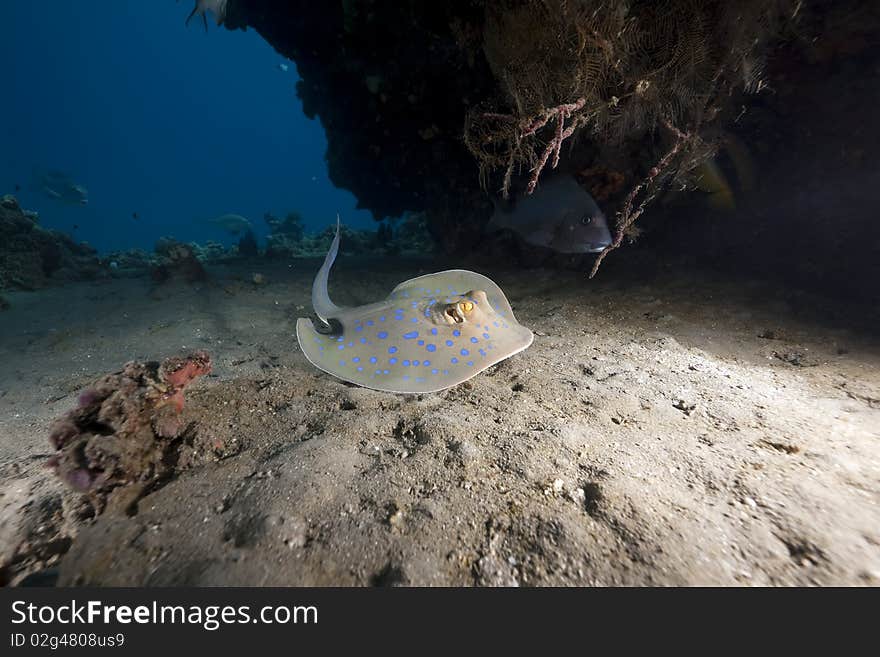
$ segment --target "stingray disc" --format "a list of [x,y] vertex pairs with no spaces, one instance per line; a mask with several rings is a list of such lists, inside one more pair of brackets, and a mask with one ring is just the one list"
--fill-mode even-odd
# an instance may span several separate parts
[[533,332],[518,323],[502,290],[484,275],[464,270],[449,270],[415,278],[399,284],[384,301],[354,308],[340,308],[330,319],[332,333],[318,333],[311,320],[299,318],[296,325],[298,342],[308,360],[318,368],[346,381],[373,389],[398,393],[422,393],[442,390],[467,380],[494,364],[527,348],[533,341]]

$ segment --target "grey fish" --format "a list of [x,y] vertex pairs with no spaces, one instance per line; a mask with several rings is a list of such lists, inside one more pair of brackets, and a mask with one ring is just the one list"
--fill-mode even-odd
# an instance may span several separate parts
[[340,237],[338,220],[336,235],[313,284],[312,299],[315,313],[325,327],[319,332],[311,319],[299,318],[296,325],[297,340],[306,357],[312,365],[340,379],[376,390],[399,393],[421,393],[439,391],[470,379],[489,367],[527,348],[533,341],[532,331],[518,323],[504,294],[494,282],[481,274],[464,270],[448,270],[411,279],[396,286],[385,300],[357,307],[345,308],[336,306],[330,299],[327,288],[329,273],[338,252]]
[[194,16],[200,16],[203,22],[205,31],[208,32],[207,13],[212,13],[218,26],[222,25],[226,16],[226,7],[228,0],[195,0],[194,7],[184,23],[187,27]]
[[35,174],[35,187],[48,198],[71,204],[82,205],[88,205],[88,190],[83,186],[74,182],[66,173],[56,170],[51,170],[47,172]]
[[601,252],[612,240],[606,218],[590,194],[571,175],[560,175],[542,181],[534,193],[517,199],[512,210],[507,211],[496,202],[495,210],[487,227],[488,232],[509,229],[517,233],[527,243],[551,249],[561,253],[579,254]]
[[253,232],[253,227],[250,221],[239,214],[225,214],[209,220],[207,222],[231,234],[236,235],[244,234],[248,232]]

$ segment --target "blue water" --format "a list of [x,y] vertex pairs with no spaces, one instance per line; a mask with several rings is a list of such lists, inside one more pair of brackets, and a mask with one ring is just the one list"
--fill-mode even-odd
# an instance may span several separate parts
[[[0,4],[0,62],[4,92],[0,101],[0,193],[12,193],[16,183],[24,188],[17,195],[25,208],[39,211],[42,225],[70,232],[102,251],[133,248],[151,249],[157,238],[168,234],[185,241],[213,239],[230,245],[235,239],[205,224],[203,220],[232,211],[250,218],[261,236],[267,230],[262,218],[267,209],[282,217],[289,209],[301,212],[308,228],[317,229],[333,222],[338,211],[346,224],[361,227],[376,226],[368,212],[355,210],[355,197],[330,183],[325,162],[326,139],[320,123],[306,118],[295,92],[296,66],[290,61],[287,73],[278,68],[284,60],[252,30],[231,32],[211,25],[206,35],[200,20],[183,26],[192,2],[176,3],[171,0],[6,0]],[[34,169],[61,169],[89,190],[89,206],[72,206],[51,200],[29,188]]]

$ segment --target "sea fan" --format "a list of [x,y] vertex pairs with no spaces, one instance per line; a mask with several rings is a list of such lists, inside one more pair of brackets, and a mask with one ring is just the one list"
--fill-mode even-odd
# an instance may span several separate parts
[[187,26],[194,16],[201,16],[206,32],[208,28],[206,15],[209,11],[214,15],[217,26],[222,25],[225,18],[226,12],[227,0],[195,0],[194,8],[185,21]]

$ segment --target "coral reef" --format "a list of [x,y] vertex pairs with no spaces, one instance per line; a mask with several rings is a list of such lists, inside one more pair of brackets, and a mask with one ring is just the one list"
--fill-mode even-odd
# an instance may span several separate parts
[[286,214],[283,220],[268,212],[264,214],[264,219],[269,227],[270,233],[267,238],[266,256],[271,257],[281,257],[293,255],[298,252],[297,246],[304,236],[304,229],[302,217],[298,212],[293,211]]
[[130,505],[144,492],[167,479],[174,471],[179,449],[187,427],[182,411],[184,406],[183,391],[194,379],[211,372],[211,359],[206,352],[196,352],[185,357],[170,358],[161,363],[128,362],[119,373],[105,376],[80,394],[77,407],[55,422],[51,429],[49,440],[55,451],[47,463],[63,481],[76,491],[86,494],[99,513],[104,509],[110,496],[117,488],[136,485],[136,494],[118,496]]
[[[627,190],[639,188],[646,205],[673,174],[712,154],[715,126],[731,122],[743,108],[742,92],[763,89],[763,62],[783,23],[804,3],[782,0],[727,3],[717,0],[662,0],[652,3],[617,0],[572,3],[564,0],[477,0],[465,3],[270,2],[266,0],[229,0],[224,24],[230,29],[253,27],[281,53],[296,62],[301,79],[297,89],[307,115],[320,117],[328,137],[328,168],[333,183],[351,191],[378,220],[408,211],[426,211],[430,229],[447,251],[470,248],[490,212],[484,190],[518,193],[534,190],[545,168],[558,166],[575,172],[594,166],[622,173],[627,189],[606,199],[605,213],[611,217],[627,203]],[[664,123],[690,137],[648,182],[648,174],[676,142]]]
[[196,255],[196,249],[191,245],[177,242],[170,238],[162,238],[157,243],[155,249],[158,259],[152,263],[150,271],[151,277],[158,283],[164,283],[170,280],[180,280],[187,283],[201,282],[207,279],[207,273],[202,263]]
[[259,250],[254,232],[249,230],[238,240],[238,253],[244,257],[254,257],[259,255]]
[[353,191],[361,207],[370,210],[377,219],[400,216],[409,211],[422,211],[443,204],[453,190],[457,197],[470,200],[463,207],[478,207],[482,194],[477,184],[475,163],[461,141],[462,123],[470,105],[490,95],[495,82],[480,50],[480,27],[484,10],[481,2],[454,3],[407,0],[399,3],[331,2],[229,0],[224,25],[229,29],[252,27],[283,56],[295,61],[301,79],[296,88],[307,116],[320,118],[328,138],[327,160],[330,178],[336,186]]
[[270,230],[270,235],[288,235],[296,240],[301,239],[304,234],[303,218],[299,212],[291,211],[286,214],[283,220],[278,218],[269,212],[264,214],[264,219]]
[[14,196],[7,195],[0,198],[0,289],[12,289],[31,290],[47,286],[51,283],[95,278],[101,270],[96,251],[86,243],[77,243],[66,234],[39,226],[37,214],[23,210]]
[[428,218],[425,212],[409,212],[398,220],[394,221],[390,227],[391,234],[388,248],[395,249],[400,253],[423,254],[429,254],[435,250],[437,243],[429,231]]
[[[343,224],[341,228],[341,250],[348,255],[363,254],[385,255],[390,253],[429,254],[435,249],[435,243],[427,229],[425,213],[406,213],[401,219],[380,223],[375,231],[354,229]],[[272,258],[324,256],[335,234],[335,227],[331,226],[317,233],[306,233],[301,215],[290,211],[282,221],[269,212],[263,217],[272,231],[267,238],[266,256]]]

